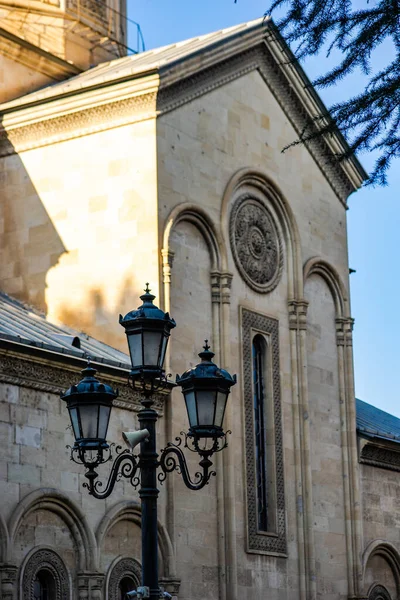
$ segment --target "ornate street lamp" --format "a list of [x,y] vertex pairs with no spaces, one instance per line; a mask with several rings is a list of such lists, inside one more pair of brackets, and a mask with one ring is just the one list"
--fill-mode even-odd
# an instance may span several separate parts
[[[156,448],[156,423],[159,415],[153,407],[155,391],[169,385],[163,367],[170,332],[176,325],[173,319],[153,304],[154,297],[147,286],[144,294],[140,297],[143,303],[138,309],[120,317],[120,322],[126,331],[132,366],[129,378],[134,388],[142,392],[142,408],[139,412],[140,431],[123,433],[124,438],[131,448],[123,451],[119,445],[105,489],[98,480],[98,465],[112,460],[112,445],[107,445],[106,438],[112,403],[119,393],[95,378],[96,370],[89,364],[82,372],[84,378],[60,397],[66,401],[76,442],[71,449],[71,459],[85,466],[88,483],[83,484],[95,498],[104,499],[110,495],[117,480],[123,477],[129,479],[134,488],[139,487],[142,511],[142,587],[137,589],[138,597],[156,599],[162,597],[158,581],[157,469],[160,484],[164,481],[168,473],[176,470],[190,489],[199,490],[209,483],[211,476],[216,475],[212,469],[211,456],[228,446],[222,424],[230,389],[236,382],[236,378],[212,362],[214,356],[207,342],[199,356],[202,362],[176,379],[176,384],[181,387],[185,400],[190,425],[188,433],[181,433],[182,438],[176,438],[175,443],[169,442],[158,456]],[[201,459],[199,463],[201,468],[192,479],[189,473],[183,447],[197,453]],[[132,451],[140,443],[140,455],[134,455]]]

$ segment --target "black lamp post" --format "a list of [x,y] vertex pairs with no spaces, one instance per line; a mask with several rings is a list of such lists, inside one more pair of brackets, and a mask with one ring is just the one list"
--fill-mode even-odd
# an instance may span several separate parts
[[[138,597],[154,599],[162,597],[158,579],[157,490],[157,468],[159,482],[163,483],[168,473],[176,470],[180,473],[187,487],[194,490],[199,490],[209,483],[211,476],[215,475],[210,458],[214,453],[223,450],[227,444],[222,424],[230,388],[237,382],[235,378],[212,362],[214,356],[206,341],[199,365],[176,377],[176,384],[182,387],[190,424],[188,434],[182,433],[175,443],[170,442],[157,455],[156,434],[157,411],[153,407],[153,396],[156,391],[168,385],[163,366],[170,332],[176,325],[173,319],[153,304],[154,297],[147,288],[141,298],[143,305],[119,319],[126,332],[132,365],[129,378],[133,387],[141,392],[142,408],[139,412],[140,431],[122,434],[132,448],[125,450],[118,446],[108,481],[103,490],[101,482],[97,481],[99,465],[112,459],[112,446],[107,445],[106,438],[112,403],[119,393],[109,386],[101,383],[95,378],[96,371],[90,364],[82,371],[83,379],[60,396],[66,401],[76,442],[71,449],[71,459],[85,466],[88,482],[83,484],[94,497],[104,499],[110,495],[117,480],[123,477],[127,478],[135,488],[139,486],[142,510],[142,587],[137,590]],[[182,447],[199,454],[201,470],[191,479]],[[140,455],[134,455],[132,450],[140,442]]]

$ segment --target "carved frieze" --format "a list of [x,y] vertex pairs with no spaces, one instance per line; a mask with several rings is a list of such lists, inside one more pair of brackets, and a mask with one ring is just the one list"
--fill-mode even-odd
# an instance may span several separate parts
[[360,454],[360,462],[369,465],[391,470],[396,471],[400,471],[400,451],[397,451],[391,448],[385,448],[379,445],[368,443],[362,447]]
[[136,586],[140,585],[141,577],[141,566],[136,560],[129,558],[121,558],[112,568],[108,581],[108,600],[119,600],[120,596],[120,582],[126,577],[132,578]]
[[260,293],[265,293],[274,289],[280,280],[283,264],[283,252],[281,239],[272,215],[261,201],[250,194],[244,194],[236,200],[232,209],[230,219],[230,239],[233,256],[237,267],[243,278],[251,288]]
[[[59,395],[79,380],[80,374],[79,370],[74,370],[32,360],[25,356],[20,357],[0,353],[0,382]],[[114,378],[102,375],[100,366],[98,375],[102,382],[118,388],[119,396],[112,404],[116,407],[137,412],[141,409],[139,393],[133,390],[119,377]],[[155,408],[161,415],[163,410],[164,398],[163,394],[155,394]]]

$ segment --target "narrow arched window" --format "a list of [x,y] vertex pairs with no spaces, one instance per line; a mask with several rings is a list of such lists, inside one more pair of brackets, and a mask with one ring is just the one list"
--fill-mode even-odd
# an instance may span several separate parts
[[247,521],[247,547],[249,552],[270,552],[276,555],[286,555],[286,524],[284,489],[280,383],[279,344],[279,323],[276,319],[241,308],[243,353],[243,379],[246,457],[246,499]]
[[34,600],[51,600],[56,597],[56,583],[53,576],[51,572],[46,569],[40,569],[36,575],[34,582],[33,589],[33,596]]
[[265,392],[266,356],[267,347],[264,338],[260,335],[256,335],[253,340],[252,350],[253,360],[253,395],[255,445],[256,480],[257,486],[257,503],[258,529],[261,531],[268,531],[269,527],[268,516],[269,512],[268,491],[268,465],[266,453],[267,449],[266,431],[267,427],[266,419],[267,417]]
[[119,600],[125,600],[128,593],[136,589],[137,585],[137,584],[132,577],[126,576],[122,578],[122,579],[119,583]]

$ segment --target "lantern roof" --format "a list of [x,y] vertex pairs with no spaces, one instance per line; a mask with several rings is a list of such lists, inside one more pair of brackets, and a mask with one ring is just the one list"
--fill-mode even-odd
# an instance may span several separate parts
[[95,377],[97,371],[91,364],[89,358],[87,367],[81,371],[83,378],[77,385],[72,385],[61,397],[64,401],[74,396],[85,394],[97,395],[96,396],[102,395],[104,399],[108,397],[110,401],[111,401],[118,396],[118,390],[114,390],[110,385],[102,383]]
[[206,379],[217,379],[221,381],[224,380],[224,384],[228,387],[230,387],[236,383],[236,375],[231,376],[229,372],[217,366],[212,360],[215,355],[211,350],[207,339],[203,347],[203,351],[198,354],[201,359],[200,363],[184,372],[181,376],[177,375],[176,379],[177,385],[184,385],[195,379],[205,380]]
[[163,320],[169,323],[170,330],[176,326],[175,320],[171,318],[168,312],[166,313],[152,303],[155,297],[149,288],[149,283],[146,283],[145,293],[139,297],[144,303],[136,309],[129,312],[123,318],[120,314],[119,321],[120,324],[125,327],[130,325],[132,321],[151,320]]

